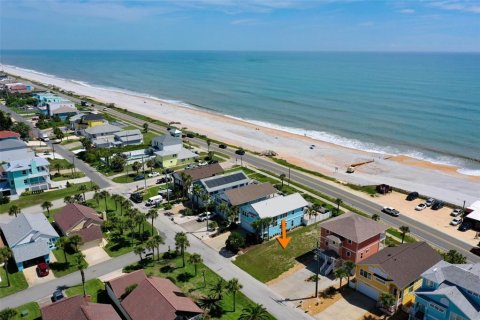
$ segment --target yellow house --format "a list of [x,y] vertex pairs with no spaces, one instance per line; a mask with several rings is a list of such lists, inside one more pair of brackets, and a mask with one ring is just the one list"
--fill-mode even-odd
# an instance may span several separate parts
[[157,161],[162,168],[170,168],[182,165],[193,163],[198,156],[197,154],[183,147],[183,143],[181,138],[170,136],[172,135],[165,135],[161,136],[158,136],[152,139],[152,149]]
[[356,290],[379,302],[381,293],[391,293],[395,298],[395,302],[394,307],[404,306],[407,311],[413,304],[415,299],[414,291],[422,285],[421,274],[430,268],[442,259],[440,255],[425,242],[417,242],[419,243],[404,244],[394,247],[389,247],[385,248],[374,255],[358,263],[356,267],[355,284]]
[[102,125],[106,122],[103,116],[99,114],[88,114],[83,116],[82,116],[80,121],[77,124],[77,130],[92,128],[96,126]]

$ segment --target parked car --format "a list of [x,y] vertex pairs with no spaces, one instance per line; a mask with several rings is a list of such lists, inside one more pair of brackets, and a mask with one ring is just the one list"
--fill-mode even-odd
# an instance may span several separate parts
[[464,222],[459,226],[458,230],[464,232],[471,229],[473,226],[471,222]]
[[219,148],[223,149],[227,149],[227,146],[224,144],[219,144]]
[[346,171],[346,173],[354,173],[355,172],[355,168],[351,166],[349,166]]
[[139,175],[135,176],[133,180],[135,181],[139,181],[144,179],[146,177],[143,175]]
[[197,220],[198,222],[202,222],[206,220],[208,219],[206,218],[210,219],[214,216],[213,215],[211,212],[205,212],[198,215]]
[[384,213],[397,217],[400,215],[400,212],[397,210],[393,208],[389,207],[384,207],[382,210]]
[[246,152],[242,149],[238,149],[234,152],[238,155],[242,155],[242,157],[245,153]]
[[204,166],[208,165],[208,162],[204,161],[200,162],[197,164],[200,166]]
[[168,177],[162,177],[164,178],[157,179],[156,184],[162,184],[167,182],[171,182],[172,180],[172,178]]
[[152,197],[147,200],[145,205],[148,206],[154,206],[159,204],[163,201],[163,197],[161,195],[157,195]]
[[455,209],[449,214],[454,217],[458,217],[460,214],[461,216],[462,210],[463,209]]
[[459,225],[460,223],[461,225],[462,219],[460,218],[456,217],[452,219],[450,223],[450,225],[455,226]]
[[429,207],[433,205],[432,204],[436,201],[435,200],[434,198],[428,198],[425,203],[427,203],[425,204]]
[[470,252],[476,255],[480,256],[480,247],[475,247],[471,249]]
[[417,211],[421,211],[427,208],[427,207],[426,203],[421,203],[415,207],[416,212]]
[[407,201],[412,201],[418,198],[419,196],[418,192],[412,192],[408,194],[406,198]]
[[148,176],[149,178],[154,177],[156,177],[160,175],[160,173],[155,171],[148,174]]
[[49,269],[47,263],[43,262],[42,262],[37,265],[36,270],[39,277],[43,277],[48,275],[49,273]]
[[51,302],[55,302],[60,300],[64,298],[64,296],[62,290],[57,290],[53,292],[51,300],[53,301]]
[[435,200],[431,207],[432,210],[438,210],[444,207],[444,202],[440,200]]
[[207,163],[210,164],[214,164],[220,162],[217,160],[211,160]]
[[143,195],[140,193],[132,193],[130,196],[130,200],[131,200],[136,203],[140,203],[143,202]]

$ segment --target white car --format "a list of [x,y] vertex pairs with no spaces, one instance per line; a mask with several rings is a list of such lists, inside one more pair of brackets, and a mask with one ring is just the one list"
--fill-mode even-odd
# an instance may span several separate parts
[[382,210],[383,212],[392,216],[398,217],[400,214],[401,213],[397,210],[391,207],[384,207]]
[[199,222],[203,222],[204,221],[208,219],[206,218],[211,219],[213,216],[214,215],[210,212],[203,212],[205,213],[201,213],[197,218],[198,223]]
[[462,212],[462,210],[460,209],[455,209],[449,214],[454,217],[458,217]]
[[417,211],[421,211],[427,208],[427,205],[425,203],[421,203],[415,207],[416,212]]
[[455,226],[459,225],[459,223],[460,225],[462,221],[461,218],[455,217],[457,218],[453,218],[450,223],[450,225]]
[[149,178],[154,177],[156,177],[160,175],[160,173],[155,171],[148,174],[148,176]]

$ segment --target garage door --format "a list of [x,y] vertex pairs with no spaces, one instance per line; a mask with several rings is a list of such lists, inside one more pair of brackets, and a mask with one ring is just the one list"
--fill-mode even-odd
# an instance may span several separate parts
[[361,282],[358,282],[357,287],[357,291],[358,291],[371,298],[375,300],[376,301],[378,301],[379,295],[379,291],[378,291],[374,288],[368,285]]

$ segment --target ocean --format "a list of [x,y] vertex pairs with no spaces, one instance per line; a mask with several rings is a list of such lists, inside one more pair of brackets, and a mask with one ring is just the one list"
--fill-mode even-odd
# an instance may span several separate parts
[[85,85],[96,86],[114,90],[127,90],[197,108],[204,109],[269,127],[309,136],[321,140],[366,151],[407,155],[434,162],[458,165],[465,174],[480,175],[480,54],[436,53],[250,52],[180,51],[1,51],[0,62],[80,82]]

